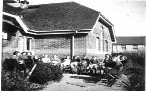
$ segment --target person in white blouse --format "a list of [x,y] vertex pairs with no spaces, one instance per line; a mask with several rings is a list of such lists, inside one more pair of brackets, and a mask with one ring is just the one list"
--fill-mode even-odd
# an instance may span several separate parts
[[47,56],[49,55],[45,55],[43,59],[42,57],[42,61],[45,63],[50,63],[51,61],[49,57]]
[[66,59],[63,60],[63,63],[61,63],[61,66],[64,70],[64,67],[68,66],[69,64],[70,66],[71,61],[70,56],[67,56]]

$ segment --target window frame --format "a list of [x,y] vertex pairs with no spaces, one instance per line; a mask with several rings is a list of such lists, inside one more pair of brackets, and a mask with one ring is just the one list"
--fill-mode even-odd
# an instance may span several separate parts
[[133,49],[136,50],[138,50],[138,45],[133,45]]
[[121,45],[122,50],[126,50],[126,45]]

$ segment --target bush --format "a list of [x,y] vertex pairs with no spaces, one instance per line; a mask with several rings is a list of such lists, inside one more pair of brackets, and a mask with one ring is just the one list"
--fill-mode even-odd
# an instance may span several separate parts
[[49,81],[60,81],[60,80],[62,77],[62,72],[60,67],[52,65],[53,64],[47,63],[39,62],[36,67],[31,76],[30,77],[29,81],[40,84],[44,84],[48,82]]
[[145,72],[144,68],[142,68],[139,66],[133,66],[135,67],[128,68],[125,72],[124,74],[128,76],[129,82],[125,83],[123,87],[128,91],[145,91]]
[[139,51],[135,52],[126,52],[122,54],[126,56],[127,56],[128,60],[128,65],[126,65],[125,64],[124,69],[123,73],[126,75],[127,75],[129,82],[124,83],[123,87],[128,91],[145,91],[145,52],[143,51]]
[[15,73],[14,72],[6,71],[2,70],[1,75],[1,90],[4,91],[29,91],[30,89],[30,85],[31,83],[24,81],[24,76],[20,73],[19,72]]
[[129,58],[128,59],[132,60],[134,65],[139,65],[145,68],[145,52],[143,51],[139,51],[135,52],[126,52],[122,54],[125,55]]

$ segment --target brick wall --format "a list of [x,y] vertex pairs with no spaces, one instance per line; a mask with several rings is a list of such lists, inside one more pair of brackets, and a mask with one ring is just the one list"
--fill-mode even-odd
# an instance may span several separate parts
[[75,35],[74,46],[75,52],[74,52],[76,56],[80,56],[81,57],[85,55],[86,55],[86,38],[87,34],[77,34]]
[[13,36],[8,40],[2,40],[2,60],[4,60],[6,58],[10,58],[12,55],[14,51],[19,50],[18,47],[19,36],[22,36],[20,32],[18,31],[14,34],[17,36]]
[[38,36],[34,38],[34,43],[35,43],[33,48],[31,49],[35,51],[33,52],[38,55],[49,55],[49,57],[52,57],[54,55],[59,55],[57,56],[61,57],[65,56],[70,55],[70,50],[71,40],[71,36],[69,35],[50,35],[46,36]]
[[[39,56],[47,54],[50,57],[54,56],[52,55],[57,55],[62,58],[63,57],[68,56],[66,55],[71,55],[71,36],[73,35],[65,35],[61,34],[63,35],[53,35],[35,36],[29,36],[32,37],[31,42],[31,49],[34,53],[35,54],[39,55]],[[106,52],[98,52],[98,50],[96,50],[96,39],[97,37],[101,38],[101,33],[100,35],[101,30],[101,26],[103,26],[104,30],[104,40],[107,40],[108,42],[108,51],[111,52],[112,50],[112,44],[108,28],[99,22],[98,21],[96,25],[93,30],[93,31],[88,34],[77,34],[75,35],[74,46],[74,55],[82,57],[84,55],[86,55],[90,57],[94,56],[103,57]],[[11,39],[12,40],[8,40],[4,42],[3,43],[3,58],[6,58],[6,56],[11,56],[14,51],[19,49],[18,46],[19,36],[25,36],[20,34],[22,33],[17,32],[15,37],[14,35]]]
[[[43,55],[47,54],[48,55],[50,56],[48,57],[53,57],[53,55],[57,55],[62,58],[63,57],[68,56],[66,55],[71,55],[71,36],[73,35],[50,35],[46,36],[37,36],[33,38],[35,39],[32,39],[32,50],[34,50],[34,53],[40,56]],[[85,43],[86,39],[85,34],[76,34],[74,40],[74,53],[76,56],[80,56],[80,57],[86,54],[86,41]]]
[[[87,38],[87,55],[90,56],[96,56],[100,58],[100,59],[103,58],[106,53],[111,53],[112,51],[112,43],[110,35],[109,30],[106,26],[99,22],[97,22],[93,29],[93,31],[87,35],[89,36],[85,37]],[[102,46],[103,50],[104,51],[97,50],[96,47],[96,40],[98,37],[101,41],[101,33],[102,29],[101,29],[103,26],[103,33],[104,31],[103,36],[103,48]],[[106,52],[106,46],[105,48],[106,44],[104,43],[105,39],[108,43],[108,52]],[[101,42],[100,43],[101,45]],[[101,46],[100,47],[101,49]]]

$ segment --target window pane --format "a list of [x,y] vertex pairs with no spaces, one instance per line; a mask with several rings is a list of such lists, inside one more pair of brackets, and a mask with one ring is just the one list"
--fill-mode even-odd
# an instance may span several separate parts
[[138,50],[138,46],[137,45],[133,45],[133,49],[134,49]]
[[125,50],[126,50],[126,45],[121,45],[122,49]]

